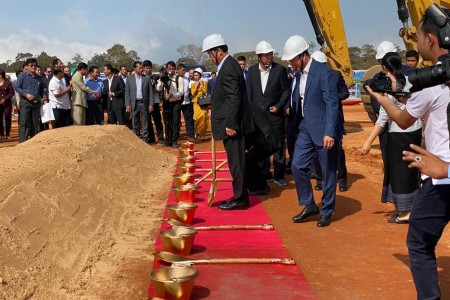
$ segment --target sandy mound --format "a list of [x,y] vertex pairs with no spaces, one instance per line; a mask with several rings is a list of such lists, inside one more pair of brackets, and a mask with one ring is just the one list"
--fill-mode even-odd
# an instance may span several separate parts
[[148,272],[151,268],[151,249],[156,235],[154,229],[163,210],[165,196],[169,189],[175,158],[138,140],[129,129],[117,126],[92,126],[88,127],[71,127],[43,132],[31,140],[15,147],[0,149],[0,299],[58,299],[137,298],[147,295],[145,290],[133,295],[136,291],[126,279],[116,273],[134,264],[146,265]]

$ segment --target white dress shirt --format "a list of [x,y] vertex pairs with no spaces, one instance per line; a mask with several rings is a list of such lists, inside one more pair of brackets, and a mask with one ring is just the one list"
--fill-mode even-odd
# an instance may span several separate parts
[[264,94],[267,84],[270,71],[272,66],[269,66],[265,71],[261,66],[261,64],[259,64],[259,68],[261,76],[262,93]]

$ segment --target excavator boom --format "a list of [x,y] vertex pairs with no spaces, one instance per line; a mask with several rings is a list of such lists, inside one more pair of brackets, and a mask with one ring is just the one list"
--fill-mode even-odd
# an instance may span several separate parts
[[[417,50],[417,27],[426,9],[433,3],[443,6],[450,9],[450,0],[397,0],[398,14],[399,18],[403,25],[403,26],[399,31],[399,36],[403,39],[405,46],[406,50]],[[407,24],[409,19],[411,19],[411,25]]]
[[334,69],[340,70],[346,82],[347,86],[353,86],[355,83],[353,76],[353,71],[351,66],[350,59],[341,12],[338,0],[304,0],[305,5],[316,35],[317,42],[321,45],[321,49],[327,56],[330,67]]

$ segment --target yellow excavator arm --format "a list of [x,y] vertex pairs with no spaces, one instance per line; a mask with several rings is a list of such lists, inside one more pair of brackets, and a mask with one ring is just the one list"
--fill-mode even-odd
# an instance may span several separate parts
[[[331,68],[339,70],[342,74],[346,82],[349,87],[355,84],[348,48],[341,12],[338,0],[303,0],[315,32],[317,41],[321,47],[321,50],[327,55],[329,64]],[[450,8],[450,0],[397,0],[398,16],[403,25],[398,32],[403,41],[407,50],[413,49],[417,50],[417,27],[426,9],[433,3]],[[409,18],[412,22],[409,26]]]
[[[443,6],[450,9],[450,0],[408,0],[397,0],[398,14],[399,19],[403,23],[403,27],[399,31],[399,36],[403,39],[405,46],[406,50],[417,50],[417,27],[426,9],[433,3]],[[408,24],[409,17],[411,20],[411,25]]]
[[355,83],[348,48],[341,12],[338,0],[304,0],[305,5],[316,35],[317,42],[320,44],[322,50],[328,58],[328,62],[331,68],[340,70],[346,82],[347,86],[353,86]]

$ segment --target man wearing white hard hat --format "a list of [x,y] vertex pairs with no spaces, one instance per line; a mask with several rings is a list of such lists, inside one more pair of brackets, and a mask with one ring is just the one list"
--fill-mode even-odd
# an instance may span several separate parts
[[247,98],[244,78],[240,67],[237,61],[228,54],[228,47],[223,37],[219,34],[211,34],[203,40],[202,52],[206,52],[213,64],[218,65],[218,73],[211,101],[211,119],[212,133],[214,140],[222,140],[226,151],[229,167],[233,180],[232,184],[233,188],[233,197],[217,207],[222,210],[228,210],[247,209],[249,206],[249,199],[245,174],[245,150],[244,127],[244,111]]
[[[296,35],[289,38],[286,42],[282,59],[288,61],[296,72],[292,87],[292,94],[290,106],[287,111],[293,121],[296,132],[295,147],[292,163],[292,171],[296,185],[299,204],[304,206],[303,210],[291,220],[295,223],[305,222],[309,217],[320,213],[320,217],[317,223],[317,227],[324,227],[329,225],[335,208],[336,188],[337,153],[339,143],[342,138],[342,126],[339,116],[339,100],[336,81],[331,71],[327,66],[312,59],[308,52],[309,45],[303,37]],[[315,151],[318,152],[323,175],[323,186],[322,207],[321,212],[314,200],[312,187],[309,177],[309,170],[312,156]]]
[[[266,41],[262,41],[257,44],[255,51],[258,56],[259,62],[249,68],[247,78],[247,92],[250,103],[252,102],[266,114],[271,123],[277,130],[283,141],[285,137],[285,109],[290,97],[290,88],[286,68],[274,62],[273,57],[274,50],[270,43]],[[282,146],[273,156],[274,173],[273,177],[270,171],[270,158],[264,159],[262,168],[263,174],[255,174],[248,179],[249,183],[249,190],[250,194],[260,194],[264,195],[268,194],[270,190],[265,180],[265,178],[274,178],[274,182],[281,186],[288,186],[284,178],[285,172],[285,163],[286,157],[284,143],[281,142]],[[266,176],[259,180],[260,175]]]

